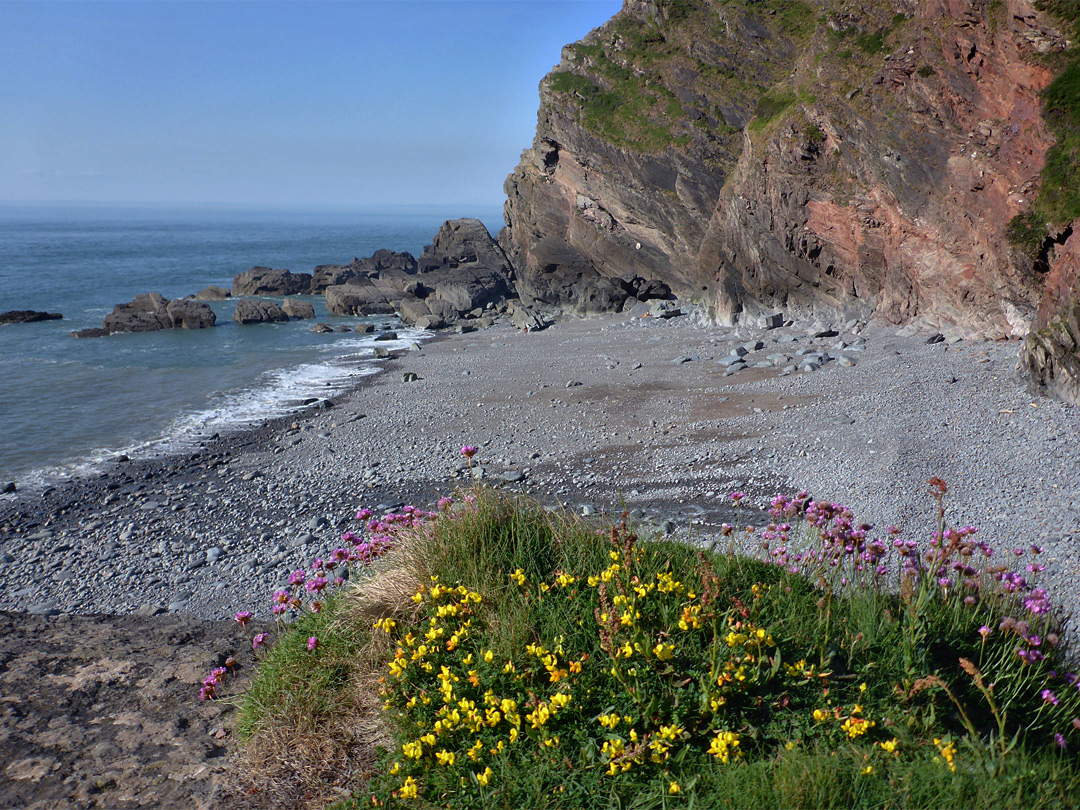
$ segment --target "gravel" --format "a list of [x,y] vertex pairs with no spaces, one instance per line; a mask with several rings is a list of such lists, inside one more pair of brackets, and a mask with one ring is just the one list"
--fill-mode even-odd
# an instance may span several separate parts
[[[362,505],[387,510],[406,502],[427,505],[481,474],[485,483],[533,493],[551,505],[613,517],[627,509],[640,525],[685,539],[707,542],[735,517],[726,494],[738,488],[763,507],[773,493],[807,488],[817,497],[840,500],[877,527],[895,523],[917,538],[928,536],[933,515],[925,481],[935,475],[949,482],[949,519],[979,526],[982,538],[1001,548],[1034,541],[1044,545],[1058,597],[1067,602],[1079,591],[1071,563],[1080,525],[1080,418],[1065,405],[1029,396],[1015,378],[1017,343],[936,342],[875,326],[806,323],[767,330],[705,326],[693,317],[634,317],[626,314],[561,321],[545,331],[524,334],[508,326],[437,338],[387,361],[385,370],[333,402],[243,433],[218,438],[186,456],[116,462],[97,475],[37,491],[21,488],[0,497],[0,609],[90,613],[177,612],[207,618],[227,617],[241,609],[268,616],[270,593],[295,569],[332,550]],[[464,443],[481,447],[471,469],[458,454]],[[795,364],[814,370],[785,373]],[[744,522],[761,514],[743,509]]]

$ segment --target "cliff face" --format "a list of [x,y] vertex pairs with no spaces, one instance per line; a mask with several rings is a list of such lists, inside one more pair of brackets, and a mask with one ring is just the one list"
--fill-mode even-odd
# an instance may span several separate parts
[[1042,230],[1033,250],[1011,246],[1008,223],[1031,208],[1054,135],[1044,119],[1041,95],[1072,46],[1062,23],[1025,0],[881,0],[871,3],[751,0],[627,0],[620,14],[563,52],[561,64],[542,82],[536,139],[506,183],[506,226],[498,239],[516,271],[520,294],[544,304],[587,311],[619,304],[634,277],[666,283],[679,297],[699,300],[725,323],[783,309],[797,315],[878,318],[994,337],[1021,336],[1052,319],[1076,294],[1077,221]]

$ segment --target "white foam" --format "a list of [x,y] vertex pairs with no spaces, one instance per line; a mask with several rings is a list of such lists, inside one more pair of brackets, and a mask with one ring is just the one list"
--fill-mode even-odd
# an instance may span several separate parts
[[398,340],[377,342],[369,335],[339,340],[316,349],[320,355],[328,355],[327,359],[264,372],[252,385],[242,389],[213,394],[209,406],[174,418],[159,437],[121,447],[103,447],[93,450],[80,460],[37,470],[23,477],[21,490],[34,491],[57,482],[100,472],[104,464],[120,455],[143,459],[189,450],[215,434],[224,435],[303,409],[305,401],[335,397],[364,377],[378,373],[381,360],[373,356],[376,345],[395,351],[432,337],[432,332],[417,330],[400,330]]

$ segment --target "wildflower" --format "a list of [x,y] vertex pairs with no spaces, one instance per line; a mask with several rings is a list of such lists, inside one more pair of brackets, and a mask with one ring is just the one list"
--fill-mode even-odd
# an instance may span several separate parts
[[453,766],[456,758],[455,753],[444,750],[440,750],[435,754],[437,762],[441,765],[446,766]]
[[486,767],[482,773],[476,773],[475,776],[478,783],[482,786],[487,786],[493,774],[493,772],[490,767]]
[[319,647],[319,641],[316,636],[310,636],[307,643],[307,648],[309,651],[313,651]]
[[941,755],[945,760],[950,770],[956,772],[956,766],[954,762],[956,750],[955,745],[951,742],[947,742],[939,738],[935,738],[934,743],[938,748]]
[[252,639],[252,649],[257,650],[265,646],[268,637],[266,633],[257,633]]
[[681,792],[681,789],[677,781],[671,781],[669,785],[668,792],[673,795]]
[[726,764],[739,745],[739,738],[737,734],[727,731],[723,731],[718,733],[710,742],[708,753],[716,757],[722,762]]
[[1059,705],[1059,699],[1051,689],[1043,689],[1040,695],[1045,702],[1055,706]]
[[479,449],[477,446],[466,445],[461,448],[461,453],[466,459],[470,459],[475,456]]
[[888,741],[883,741],[878,743],[879,747],[886,752],[895,754],[899,743],[898,739],[894,737],[894,738]]
[[820,709],[815,709],[812,714],[815,721],[818,722],[823,722],[829,717],[828,713]]
[[746,492],[737,491],[733,492],[729,495],[730,500],[738,504],[744,499],[746,498]]
[[988,626],[984,625],[979,628],[978,632],[982,638],[984,642],[991,633],[991,630]]
[[510,578],[520,586],[524,586],[527,580],[523,569],[519,568],[510,574]]
[[860,770],[860,775],[868,775],[873,774],[874,770],[873,766],[868,765]]
[[1055,743],[1060,749],[1064,750],[1068,747],[1065,739],[1063,735],[1059,732],[1055,732],[1054,737]]
[[414,777],[408,776],[399,791],[399,796],[404,799],[415,799],[418,795],[418,785]]
[[252,616],[251,612],[245,611],[240,611],[235,614],[234,618],[242,627],[246,627],[246,624],[251,620]]
[[320,575],[304,583],[306,590],[310,593],[315,593],[320,592],[325,589],[328,584],[328,580]]
[[659,661],[670,661],[673,657],[674,645],[659,643],[653,648],[653,652]]

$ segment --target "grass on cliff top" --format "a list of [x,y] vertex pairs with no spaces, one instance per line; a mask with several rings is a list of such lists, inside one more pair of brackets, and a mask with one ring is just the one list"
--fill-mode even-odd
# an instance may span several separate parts
[[943,516],[929,544],[889,531],[878,537],[839,506],[796,498],[774,500],[769,525],[757,534],[732,530],[715,552],[661,540],[642,542],[627,525],[597,526],[491,490],[477,490],[433,519],[404,528],[387,521],[372,531],[389,532],[396,545],[354,587],[322,601],[320,612],[305,610],[263,659],[254,683],[241,700],[241,717],[256,764],[304,787],[286,794],[310,807],[321,807],[344,785],[355,794],[334,807],[965,807],[1076,807],[1080,796],[1080,695],[1057,617],[1036,581],[1042,567],[1035,549],[994,553],[967,528],[944,532]]

